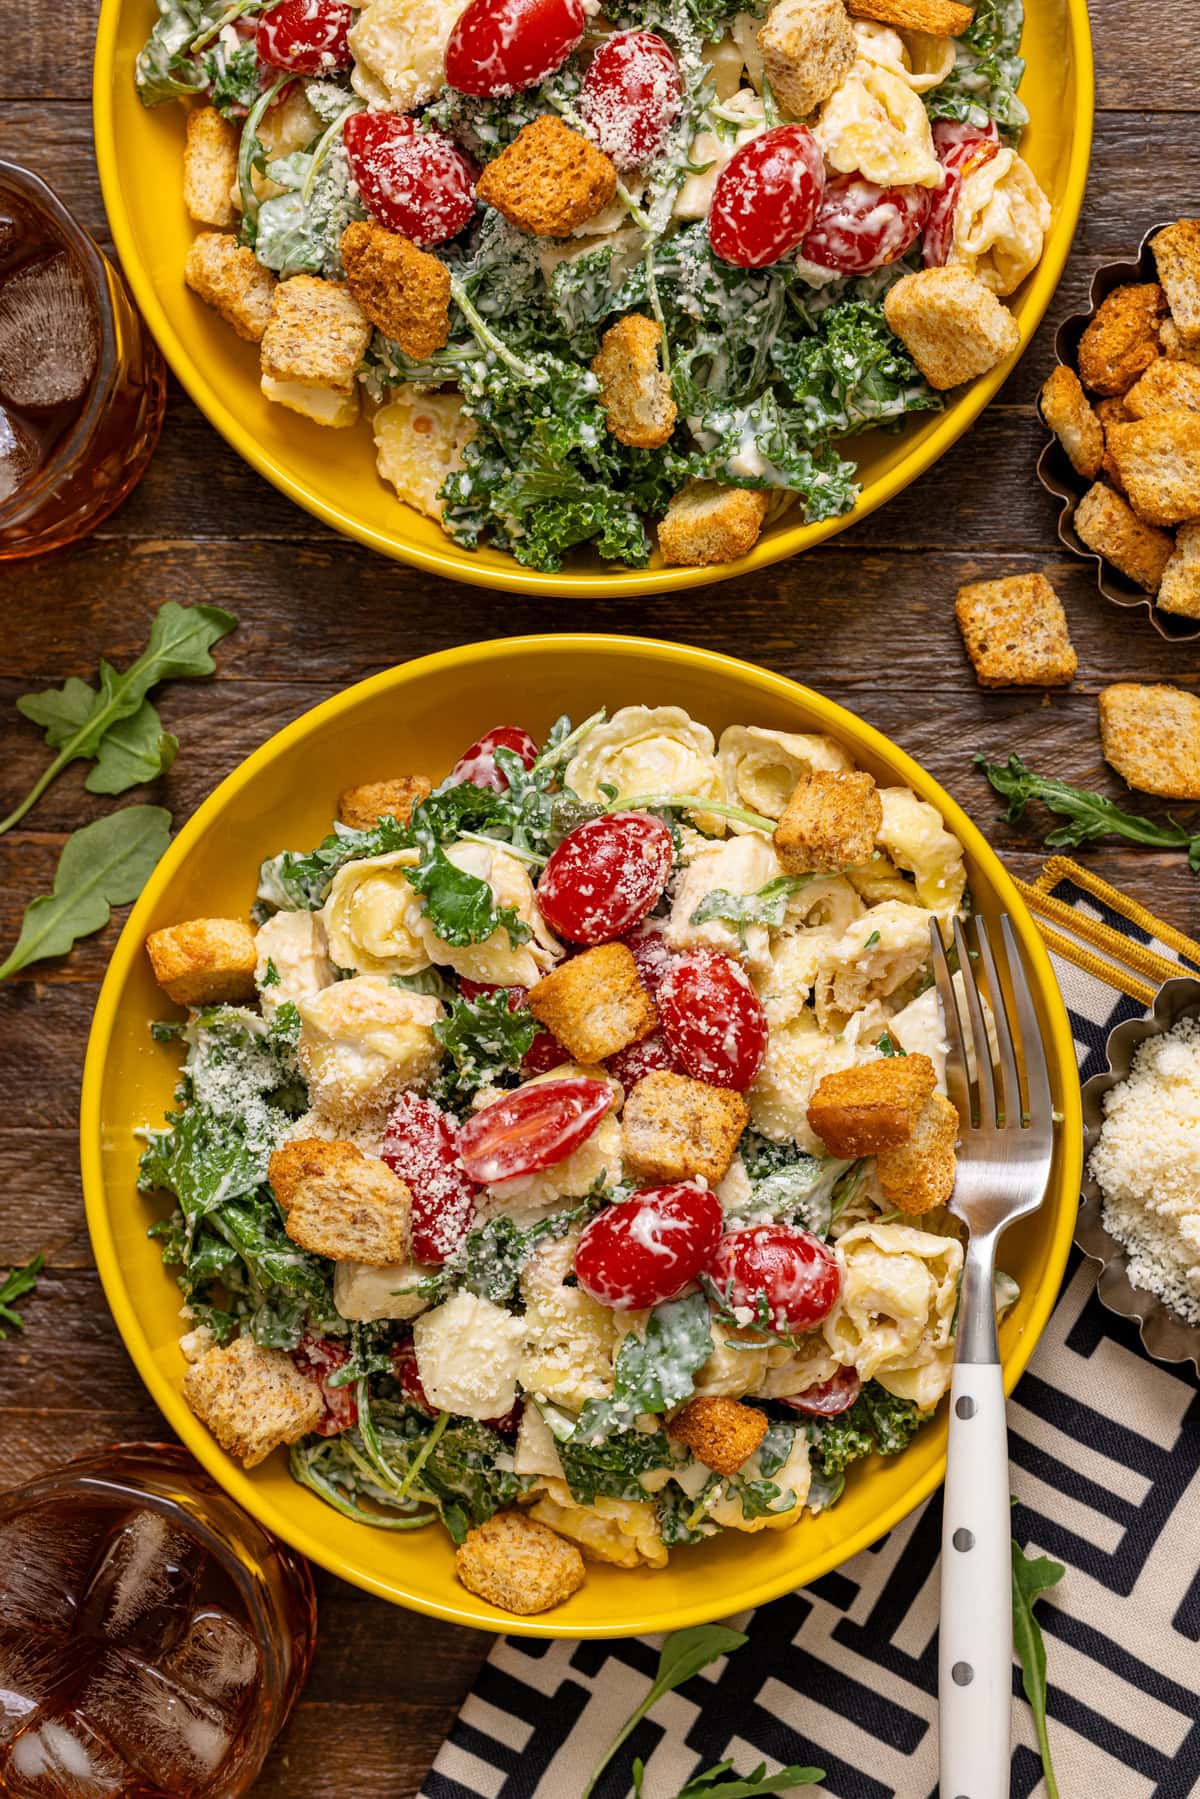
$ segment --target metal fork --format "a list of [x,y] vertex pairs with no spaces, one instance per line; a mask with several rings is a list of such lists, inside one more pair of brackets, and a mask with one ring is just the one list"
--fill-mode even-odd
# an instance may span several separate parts
[[[952,1383],[942,1545],[939,1658],[940,1799],[1008,1799],[1010,1788],[1012,1652],[1010,1483],[1004,1395],[998,1349],[993,1288],[997,1239],[1009,1225],[1039,1208],[1051,1168],[1054,1134],[1053,1106],[1044,1050],[1023,959],[1010,918],[999,919],[1010,987],[1002,988],[987,925],[975,920],[976,954],[960,921],[955,921],[954,935],[966,1004],[966,1031],[938,924],[932,924],[933,966],[948,1039],[946,1086],[960,1117],[960,1145],[955,1192],[949,1208],[968,1228]],[[981,972],[994,1022],[997,1055],[993,1058],[977,974]]]

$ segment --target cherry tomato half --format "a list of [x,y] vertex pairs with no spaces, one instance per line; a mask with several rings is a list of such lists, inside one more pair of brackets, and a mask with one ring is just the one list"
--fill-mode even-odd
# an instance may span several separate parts
[[933,141],[944,170],[943,188],[934,192],[925,228],[923,258],[925,267],[943,267],[948,260],[953,241],[956,213],[965,176],[998,154],[1000,146],[998,132],[992,121],[987,130],[955,121],[938,121],[933,128]]
[[612,813],[588,820],[567,835],[550,856],[538,883],[537,896],[540,910],[553,931],[574,943],[597,945],[622,936],[640,922],[659,899],[669,879],[673,861],[671,833],[661,821],[645,813]]
[[433,1415],[435,1410],[426,1393],[419,1372],[414,1344],[410,1338],[391,1348],[390,1357],[392,1373],[400,1387],[405,1401]]
[[496,1184],[550,1167],[566,1158],[592,1134],[613,1103],[613,1092],[607,1083],[576,1077],[524,1086],[481,1109],[460,1129],[458,1143],[460,1159],[470,1178],[482,1184]]
[[824,156],[811,132],[803,125],[791,124],[772,128],[739,147],[718,177],[708,215],[708,232],[712,249],[722,260],[741,267],[763,267],[774,263],[798,248],[814,223],[825,186]]
[[843,175],[827,184],[812,228],[801,244],[800,255],[810,263],[848,276],[870,272],[898,259],[911,247],[928,220],[934,190],[914,185],[883,188],[858,175]]
[[575,1272],[580,1286],[595,1300],[616,1310],[640,1309],[676,1297],[711,1259],[720,1239],[723,1213],[719,1198],[710,1190],[686,1184],[674,1184],[640,1191],[600,1212],[584,1229],[575,1253]]
[[806,1415],[821,1417],[836,1416],[848,1409],[858,1397],[862,1389],[862,1379],[854,1368],[847,1367],[839,1370],[836,1374],[796,1395],[779,1397],[777,1402]]
[[626,1093],[650,1072],[663,1071],[682,1074],[684,1070],[662,1035],[657,1031],[622,1049],[606,1060],[607,1070],[622,1084]]
[[752,1084],[765,1054],[769,1032],[767,1016],[745,970],[736,960],[713,949],[699,948],[677,957],[661,982],[656,998],[661,1033],[689,1076],[713,1085],[743,1091]]
[[292,1352],[292,1359],[297,1368],[319,1386],[325,1406],[324,1418],[315,1426],[316,1433],[323,1436],[332,1436],[354,1427],[358,1417],[357,1398],[353,1384],[336,1387],[329,1385],[329,1379],[349,1360],[349,1348],[336,1340],[305,1336]]
[[456,1250],[472,1224],[475,1207],[476,1190],[459,1163],[456,1136],[444,1113],[431,1101],[411,1092],[401,1094],[389,1119],[379,1156],[408,1187],[412,1196],[411,1235],[413,1256],[423,1264],[441,1265]]
[[509,787],[509,780],[495,762],[495,751],[500,748],[511,751],[519,757],[526,769],[532,768],[538,757],[538,746],[528,732],[517,726],[500,726],[490,730],[463,752],[451,772],[451,782],[469,782],[477,786],[504,793]]
[[662,931],[652,922],[647,922],[626,936],[623,940],[632,953],[642,984],[652,999],[656,995],[661,982],[674,959],[674,953],[668,946]]
[[747,1308],[749,1324],[759,1322],[760,1302],[764,1297],[770,1326],[781,1332],[812,1329],[825,1318],[839,1298],[841,1279],[839,1266],[832,1252],[815,1236],[797,1227],[770,1223],[725,1234],[707,1268],[714,1282],[735,1309]]
[[414,120],[403,114],[358,112],[347,117],[342,128],[343,141],[360,198],[373,219],[422,246],[435,245],[459,233],[475,209],[474,169],[465,155],[444,132],[419,128]]
[[651,31],[624,31],[605,40],[592,59],[582,85],[578,106],[598,146],[620,170],[640,167],[662,151],[670,127],[678,115],[682,102],[682,87],[677,60],[666,41]]
[[273,67],[310,75],[330,74],[351,66],[353,58],[347,34],[355,19],[355,11],[341,0],[281,0],[258,18],[255,37],[259,59]]
[[470,0],[450,34],[443,62],[448,84],[462,92],[480,96],[508,96],[538,83],[560,66],[582,38],[586,22],[583,0]]

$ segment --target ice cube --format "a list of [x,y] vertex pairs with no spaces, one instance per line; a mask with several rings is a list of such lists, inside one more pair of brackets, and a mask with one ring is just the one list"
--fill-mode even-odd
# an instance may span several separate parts
[[109,1650],[97,1666],[78,1700],[78,1711],[155,1785],[172,1794],[192,1795],[200,1791],[227,1755],[233,1739],[235,1719],[216,1705],[184,1690],[158,1669],[121,1650]]
[[112,1537],[81,1605],[83,1631],[133,1648],[155,1659],[175,1645],[183,1634],[194,1599],[201,1566],[201,1553],[197,1544],[158,1512],[143,1510],[129,1514]]
[[46,407],[64,404],[82,397],[92,379],[99,351],[99,331],[89,291],[77,264],[64,249],[24,265],[0,282],[0,395],[15,406]]
[[192,1693],[215,1700],[224,1705],[236,1705],[245,1691],[257,1679],[259,1668],[258,1650],[250,1634],[225,1612],[215,1607],[207,1607],[193,1617],[181,1642],[162,1664],[164,1673]]
[[79,1650],[62,1639],[30,1633],[21,1636],[0,1632],[0,1746],[29,1724],[40,1706],[53,1698],[79,1667]]
[[72,1630],[77,1616],[78,1598],[96,1554],[95,1532],[72,1527],[43,1509],[22,1512],[0,1526],[0,1618],[9,1629],[29,1628],[51,1632]]
[[23,1731],[13,1744],[6,1763],[0,1761],[0,1790],[19,1794],[22,1799],[109,1799],[126,1791],[133,1782],[132,1771],[119,1755],[77,1714],[69,1712],[58,1718],[44,1721],[35,1728]]
[[36,470],[39,462],[38,448],[17,421],[9,416],[0,405],[0,502],[7,501]]

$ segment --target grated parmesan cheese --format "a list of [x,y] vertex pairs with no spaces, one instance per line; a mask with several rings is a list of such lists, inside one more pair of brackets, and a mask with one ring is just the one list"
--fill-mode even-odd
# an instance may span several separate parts
[[1153,1292],[1188,1322],[1200,1324],[1200,1019],[1183,1019],[1166,1035],[1147,1039],[1135,1053],[1129,1077],[1106,1095],[1104,1122],[1088,1168],[1102,1190],[1103,1220],[1110,1234],[1126,1248],[1128,1277],[1133,1287]]

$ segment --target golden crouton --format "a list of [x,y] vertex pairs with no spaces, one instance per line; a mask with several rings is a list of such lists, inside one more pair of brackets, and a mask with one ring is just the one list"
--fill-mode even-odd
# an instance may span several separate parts
[[1200,619],[1200,521],[1182,524],[1177,532],[1175,550],[1166,566],[1158,595],[1158,605],[1162,611],[1187,618]]
[[767,1432],[767,1419],[764,1412],[730,1397],[703,1395],[690,1400],[667,1425],[669,1438],[684,1444],[701,1463],[726,1477],[733,1476],[759,1447]]
[[749,1121],[749,1108],[741,1094],[664,1071],[653,1071],[635,1085],[627,1097],[622,1118],[626,1167],[638,1179],[671,1182],[702,1177],[715,1187],[727,1173],[740,1138]]
[[1129,422],[1131,416],[1121,396],[1098,399],[1094,408],[1095,414],[1101,425],[1105,436],[1105,449],[1102,464],[1102,471],[1105,477],[1119,492],[1123,492],[1119,474],[1108,443],[1109,433],[1115,425]]
[[864,771],[816,771],[801,780],[793,791],[773,833],[773,843],[782,866],[788,873],[837,872],[869,862],[874,853],[876,835],[882,826],[882,805],[873,777]]
[[528,990],[528,1009],[567,1049],[576,1062],[587,1064],[600,1062],[649,1034],[657,1024],[656,1008],[641,983],[633,955],[624,943],[614,942],[595,947],[560,964]]
[[536,236],[564,237],[605,208],[613,200],[616,184],[616,166],[581,134],[568,128],[557,115],[543,114],[523,127],[512,144],[486,165],[475,187],[480,199],[493,206],[520,230]]
[[793,119],[803,119],[820,106],[844,79],[855,61],[857,43],[842,0],[776,0],[756,38],[763,58],[763,73],[780,108]]
[[923,1107],[936,1088],[936,1072],[928,1055],[914,1054],[882,1058],[825,1075],[812,1093],[807,1110],[808,1123],[829,1152],[840,1159],[853,1159],[900,1146],[910,1138]]
[[235,214],[231,193],[237,178],[239,131],[212,106],[204,106],[187,113],[183,189],[184,201],[189,217],[196,223],[225,229],[234,223]]
[[1108,435],[1109,446],[1134,512],[1147,524],[1167,526],[1200,517],[1200,414],[1178,410],[1158,413],[1114,427]]
[[1173,541],[1169,534],[1144,523],[1122,498],[1101,483],[1095,483],[1079,502],[1073,521],[1076,533],[1085,545],[1151,594],[1158,591],[1166,566],[1173,552]]
[[377,1267],[404,1262],[410,1249],[411,1191],[382,1160],[367,1155],[352,1142],[314,1138],[289,1141],[270,1155],[268,1181],[285,1216],[287,1233],[299,1246],[336,1261],[350,1261]]
[[674,496],[657,528],[658,542],[664,561],[670,565],[696,566],[731,562],[748,553],[758,539],[769,505],[768,494],[758,490],[724,487],[712,480],[692,480]]
[[876,1171],[882,1193],[887,1203],[907,1214],[918,1214],[947,1204],[953,1195],[956,1173],[955,1145],[960,1131],[958,1111],[947,1098],[935,1092],[926,1100],[907,1142],[877,1154]]
[[1172,319],[1167,318],[1159,328],[1159,342],[1163,356],[1174,361],[1183,361],[1200,367],[1200,344],[1190,345],[1184,342],[1178,327]]
[[657,322],[634,312],[625,316],[606,331],[591,367],[600,384],[600,402],[607,415],[608,428],[619,441],[632,447],[657,448],[668,442],[676,421],[676,407],[672,396],[670,378],[659,366],[659,346],[663,332]]
[[1183,410],[1200,412],[1200,367],[1188,362],[1159,357],[1125,395],[1123,403],[1130,417],[1138,419],[1161,413]]
[[272,314],[261,343],[262,374],[278,383],[322,388],[348,397],[356,392],[355,378],[371,335],[371,325],[346,285],[301,273],[277,285],[273,297]]
[[185,282],[204,302],[218,312],[240,337],[249,342],[260,342],[270,320],[276,282],[273,275],[259,263],[250,249],[240,245],[231,234],[206,232],[198,235],[190,245],[185,264]]
[[1200,347],[1200,219],[1181,219],[1158,233],[1151,241],[1161,285],[1165,291],[1172,320],[1184,346]]
[[937,37],[957,37],[967,29],[973,19],[973,8],[956,0],[846,0],[851,17],[878,22],[902,31],[914,31]]
[[257,959],[254,933],[243,920],[224,918],[198,918],[150,933],[146,945],[157,983],[178,1005],[195,1006],[240,1001],[255,997],[254,973]]
[[1077,472],[1092,481],[1100,471],[1104,455],[1104,430],[1087,399],[1077,375],[1067,367],[1058,364],[1050,374],[1041,391],[1041,410],[1045,422],[1058,438]]
[[1015,318],[986,286],[963,267],[954,265],[922,270],[906,276],[890,289],[884,302],[887,324],[905,345],[930,385],[940,390],[953,388],[992,369],[1019,346],[1019,331]]
[[959,589],[956,602],[956,618],[980,686],[989,687],[1021,685],[1060,686],[1069,684],[1077,671],[1077,660],[1063,608],[1050,582],[1040,572],[967,585]]
[[403,823],[408,823],[414,806],[431,792],[431,783],[425,776],[405,775],[390,779],[361,785],[343,791],[339,797],[337,815],[339,822],[351,829],[370,831],[382,817],[392,817]]
[[185,1371],[181,1388],[187,1404],[228,1453],[239,1458],[247,1469],[256,1466],[281,1445],[293,1443],[318,1426],[324,1417],[324,1403],[319,1385],[300,1372],[285,1351],[257,1345],[249,1335],[241,1335],[225,1348],[212,1347]]
[[543,1524],[521,1512],[511,1510],[495,1514],[482,1525],[471,1529],[455,1555],[455,1569],[460,1582],[471,1592],[503,1610],[524,1616],[544,1611],[568,1599],[585,1581],[585,1568],[580,1550]]
[[1133,789],[1171,799],[1200,800],[1200,697],[1166,684],[1147,685],[1123,682],[1102,690],[1098,699],[1102,752],[1107,761]]
[[446,345],[449,334],[450,274],[446,266],[435,256],[419,248],[407,238],[373,222],[353,221],[342,231],[340,252],[351,294],[369,320],[408,355],[421,361]]
[[1159,355],[1158,330],[1167,306],[1163,289],[1155,284],[1134,284],[1116,289],[1103,301],[1081,337],[1078,352],[1079,374],[1086,389],[1108,396],[1124,394]]

